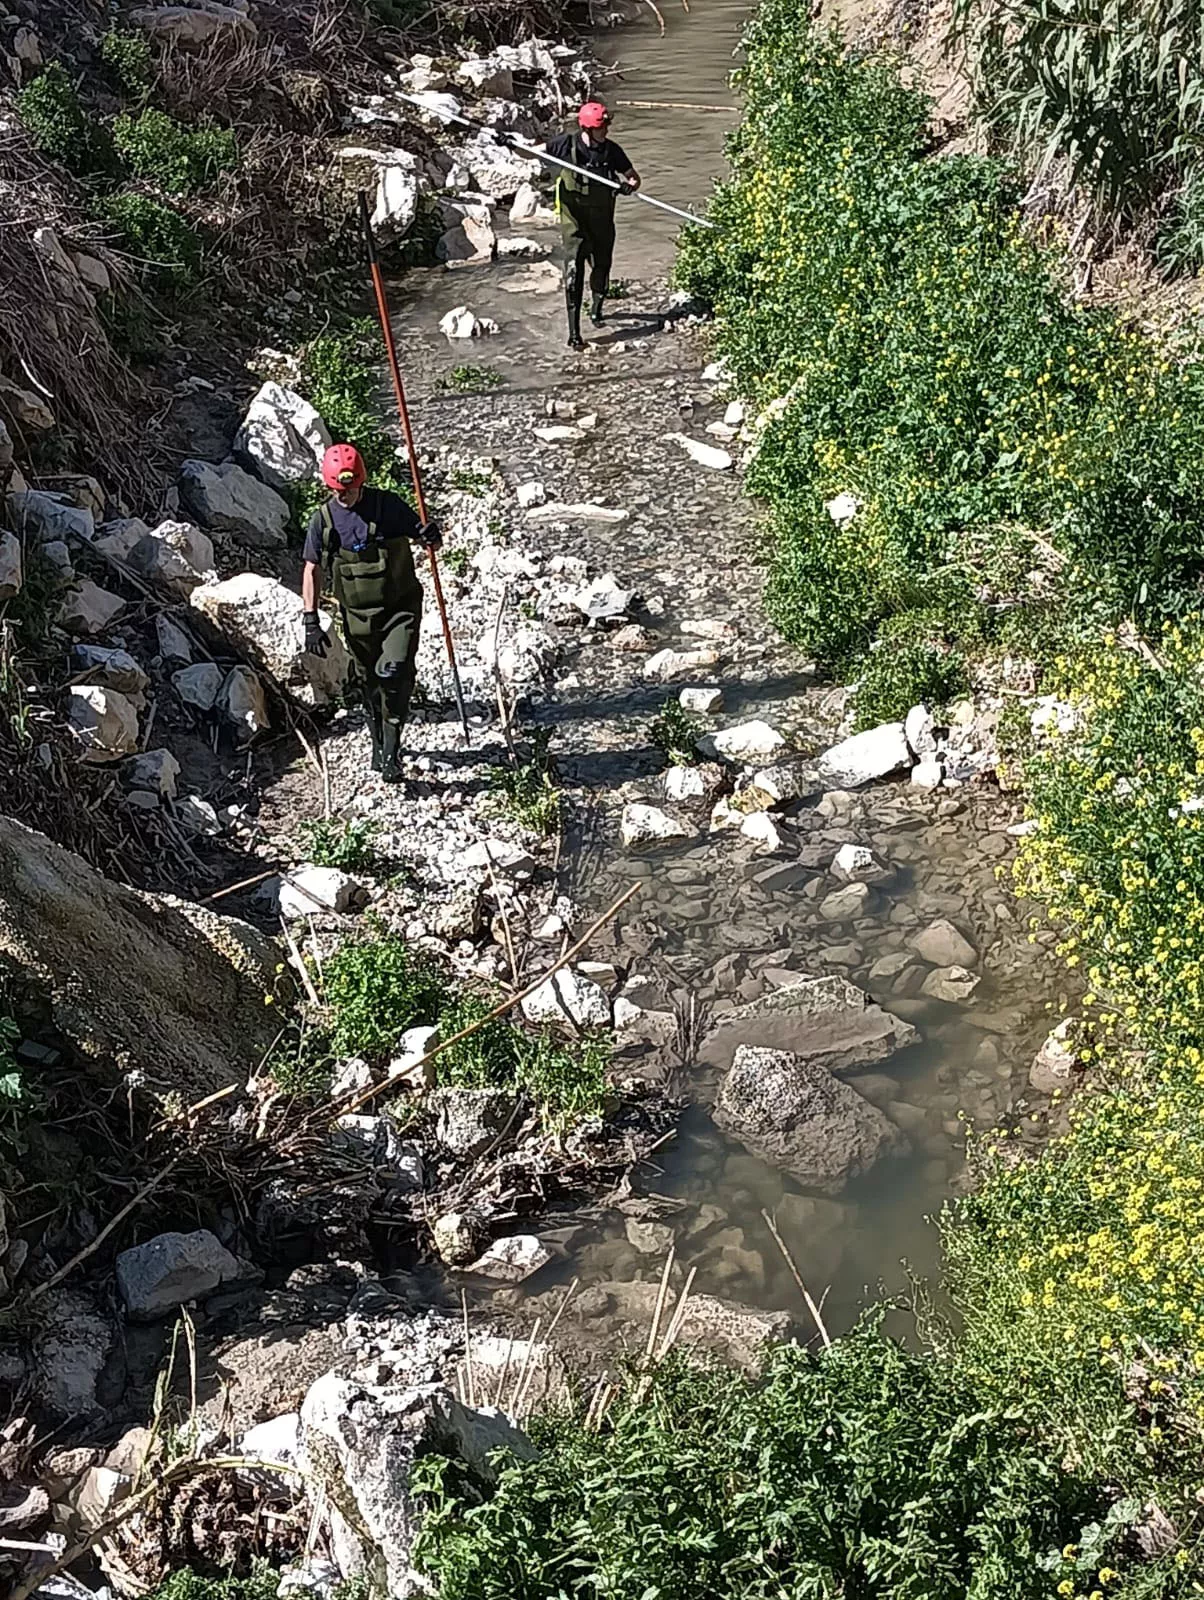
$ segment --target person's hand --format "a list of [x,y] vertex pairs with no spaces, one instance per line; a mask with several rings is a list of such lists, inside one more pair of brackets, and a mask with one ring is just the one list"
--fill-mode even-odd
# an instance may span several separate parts
[[507,148],[515,148],[516,137],[512,132],[502,129],[494,129],[494,139],[496,143]]
[[428,549],[436,551],[442,547],[443,539],[441,530],[436,522],[432,520],[421,524],[416,535],[418,542]]
[[330,641],[322,627],[317,611],[308,611],[303,613],[304,634],[304,648],[307,653],[319,658],[326,657],[330,646]]

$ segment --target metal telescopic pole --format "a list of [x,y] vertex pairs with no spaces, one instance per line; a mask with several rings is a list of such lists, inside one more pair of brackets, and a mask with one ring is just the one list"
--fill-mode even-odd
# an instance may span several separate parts
[[[361,223],[394,392],[408,457],[418,514],[424,524],[429,521],[417,452],[395,345],[386,292],[379,262],[366,193],[360,190],[358,197]],[[467,746],[471,739],[448,614],[435,549],[427,546],[433,588],[441,622],[457,708]]]

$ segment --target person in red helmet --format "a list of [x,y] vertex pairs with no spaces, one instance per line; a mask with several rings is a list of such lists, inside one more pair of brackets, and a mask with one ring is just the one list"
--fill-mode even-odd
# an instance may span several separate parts
[[388,782],[400,780],[399,745],[416,679],[415,671],[423,598],[411,550],[411,540],[438,550],[443,540],[435,523],[422,524],[414,511],[399,495],[368,485],[363,458],[355,447],[341,442],[325,451],[321,475],[333,498],[311,517],[304,542],[302,588],[306,650],[323,657],[330,646],[317,612],[324,568],[341,611],[345,641],[357,668],[372,740],[372,767]]
[[[561,171],[556,185],[557,205],[566,252],[564,283],[570,348],[583,349],[580,323],[587,264],[591,294],[590,318],[596,327],[602,323],[604,299],[608,289],[615,242],[615,202],[619,191],[574,172]],[[640,178],[622,147],[609,138],[610,113],[600,101],[587,101],[577,113],[578,133],[557,135],[544,145],[545,153],[621,184],[626,192],[633,192],[640,187]]]

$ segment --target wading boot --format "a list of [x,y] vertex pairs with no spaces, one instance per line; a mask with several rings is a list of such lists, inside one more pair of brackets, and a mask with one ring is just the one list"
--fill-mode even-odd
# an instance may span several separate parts
[[575,350],[584,349],[585,345],[580,326],[581,305],[571,286],[566,286],[565,294],[568,325],[568,347]]
[[589,315],[591,323],[595,326],[601,326],[604,320],[604,296],[600,294],[595,294],[592,299]]
[[393,783],[402,781],[403,775],[400,763],[400,743],[401,725],[389,717],[383,720],[380,771],[382,782]]
[[382,710],[374,696],[372,700],[365,698],[366,717],[371,743],[371,770],[379,773],[382,769]]

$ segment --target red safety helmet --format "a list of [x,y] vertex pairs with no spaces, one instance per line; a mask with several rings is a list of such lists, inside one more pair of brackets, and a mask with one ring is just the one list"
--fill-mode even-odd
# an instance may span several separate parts
[[603,103],[596,101],[588,101],[580,107],[577,119],[580,127],[584,129],[595,130],[603,128],[610,120],[609,112]]
[[322,464],[322,478],[327,487],[333,491],[361,486],[366,482],[366,468],[360,452],[351,444],[341,443],[330,446],[325,452]]

